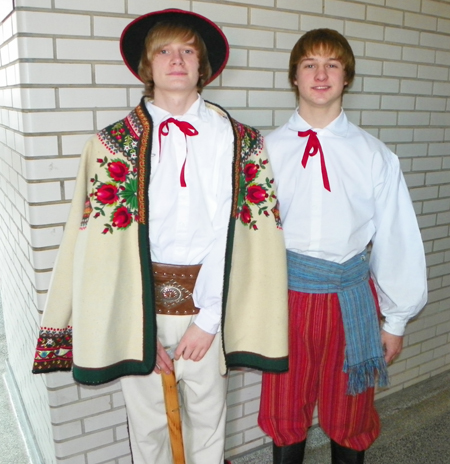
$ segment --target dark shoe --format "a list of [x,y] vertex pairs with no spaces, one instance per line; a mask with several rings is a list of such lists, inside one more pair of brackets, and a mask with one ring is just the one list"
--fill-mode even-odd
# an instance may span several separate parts
[[225,459],[224,462],[224,464],[231,464],[231,462],[230,461]]
[[276,446],[273,442],[273,464],[302,464],[304,456],[306,440],[302,441],[302,442],[290,445],[284,446]]
[[365,451],[358,451],[342,446],[331,440],[331,450],[332,464],[363,464]]

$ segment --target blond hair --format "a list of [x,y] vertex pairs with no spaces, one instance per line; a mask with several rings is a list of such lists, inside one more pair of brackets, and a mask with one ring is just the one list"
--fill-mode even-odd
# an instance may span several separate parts
[[186,43],[192,41],[192,45],[197,52],[199,57],[199,80],[197,84],[198,93],[201,93],[206,82],[210,79],[212,72],[205,43],[199,34],[190,27],[183,24],[169,21],[163,21],[156,24],[149,32],[145,40],[145,44],[139,64],[138,69],[138,73],[145,86],[144,95],[150,98],[154,98],[154,84],[151,64],[154,57],[165,45],[175,42]]

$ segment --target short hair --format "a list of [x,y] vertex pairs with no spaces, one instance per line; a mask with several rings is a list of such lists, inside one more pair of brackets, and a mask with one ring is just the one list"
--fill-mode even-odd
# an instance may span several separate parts
[[312,30],[304,34],[297,42],[294,46],[291,52],[289,64],[288,78],[291,85],[295,92],[298,100],[299,96],[298,89],[295,83],[296,79],[297,66],[302,59],[313,54],[329,53],[343,65],[345,74],[345,78],[348,86],[353,82],[355,74],[355,58],[351,47],[346,38],[341,34],[335,30],[324,28]]
[[150,29],[145,40],[145,44],[139,64],[138,69],[138,73],[145,86],[144,95],[150,98],[154,98],[154,89],[155,87],[152,74],[151,64],[154,57],[166,44],[174,42],[180,42],[185,43],[193,40],[192,46],[196,49],[199,57],[199,80],[197,84],[197,89],[200,94],[206,82],[210,79],[212,72],[208,57],[206,45],[200,35],[190,27],[183,24],[169,21],[161,21]]

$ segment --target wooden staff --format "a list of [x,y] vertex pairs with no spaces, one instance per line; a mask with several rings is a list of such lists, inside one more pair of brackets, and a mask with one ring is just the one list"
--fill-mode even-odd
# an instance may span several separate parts
[[[171,447],[173,456],[174,464],[185,464],[185,459],[181,423],[181,418],[179,401],[176,377],[174,369],[170,374],[167,374],[161,370],[162,383],[163,387],[165,405],[167,417]],[[166,350],[172,360],[173,358],[173,350],[167,349]]]

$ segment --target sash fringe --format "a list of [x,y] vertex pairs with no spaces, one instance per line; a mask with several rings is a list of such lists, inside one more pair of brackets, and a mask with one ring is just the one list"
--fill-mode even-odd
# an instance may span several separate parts
[[389,384],[389,380],[387,368],[384,358],[380,359],[377,358],[368,360],[361,364],[356,366],[349,367],[346,359],[345,358],[343,371],[349,374],[347,389],[347,394],[354,396],[365,391],[368,388],[375,387],[376,381],[378,375],[378,387],[387,387]]

